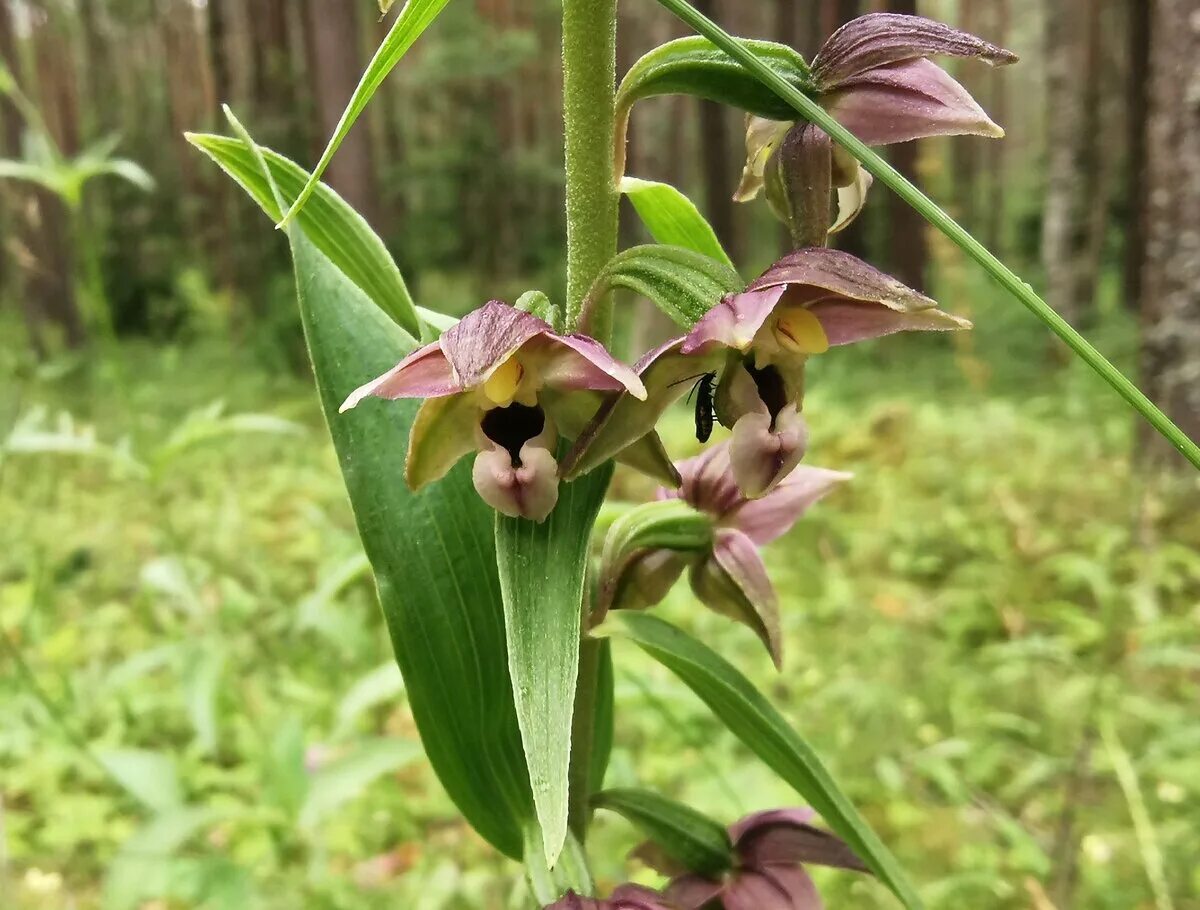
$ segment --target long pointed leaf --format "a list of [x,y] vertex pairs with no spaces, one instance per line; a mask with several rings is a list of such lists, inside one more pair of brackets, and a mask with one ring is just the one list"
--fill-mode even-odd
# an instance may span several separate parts
[[280,226],[285,225],[300,211],[317,185],[321,176],[346,136],[388,74],[448,3],[448,0],[408,0],[365,71],[310,178],[280,222]]
[[[415,342],[309,238],[303,216],[288,232],[294,260],[302,320],[321,399],[365,549],[374,570],[380,598],[413,713],[428,757],[451,798],[480,834],[505,854],[518,859],[522,854],[524,829],[534,815],[505,658],[503,613],[492,532],[493,514],[475,495],[468,465],[460,464],[442,481],[415,495],[398,479],[416,404],[405,402],[370,402],[342,416],[336,410],[351,390],[387,369],[413,349]],[[273,179],[280,172],[293,176],[300,169],[263,149]],[[277,189],[260,173],[256,198],[269,212]],[[324,188],[313,196],[329,201],[336,216],[346,205]],[[258,149],[243,147],[252,168],[258,166]],[[323,228],[313,208],[314,229]]]
[[[382,242],[360,215],[324,184],[318,184],[304,210],[297,215],[296,223],[327,258],[414,338],[421,336],[421,325],[408,289],[395,263]],[[251,196],[273,221],[280,217],[280,208],[265,177],[258,167],[254,154],[240,140],[212,134],[187,134],[188,141],[210,157]],[[285,200],[295,199],[310,178],[307,172],[286,158],[267,149],[260,148],[276,187]]]
[[496,521],[496,541],[500,581],[504,599],[509,666],[513,682],[516,708],[547,865],[554,866],[567,834],[568,786],[572,719],[577,678],[584,583],[590,534],[611,477],[611,466],[561,487],[556,510],[542,524],[499,516]]
[[910,910],[918,910],[923,904],[905,878],[896,861],[839,788],[812,748],[801,738],[750,681],[715,651],[671,624],[647,614],[619,610],[601,630],[630,639],[686,683],[737,737],[808,801],[874,872]]

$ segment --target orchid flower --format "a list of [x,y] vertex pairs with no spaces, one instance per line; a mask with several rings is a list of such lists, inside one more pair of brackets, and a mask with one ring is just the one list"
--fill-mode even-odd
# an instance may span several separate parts
[[693,592],[709,609],[749,626],[765,645],[777,667],[782,663],[778,599],[758,550],[786,533],[811,506],[853,475],[815,467],[798,466],[765,497],[750,501],[737,488],[730,469],[731,446],[721,443],[678,465],[683,484],[679,490],[661,488],[658,499],[680,499],[713,519],[713,542],[709,552],[682,552],[666,549],[645,550],[623,566],[620,578],[601,579],[602,595],[614,598],[618,607],[646,607],[659,603],[687,567]]
[[544,908],[544,910],[675,910],[675,905],[667,902],[664,896],[648,888],[631,884],[626,884],[618,887],[609,899],[586,898],[570,891],[556,902]]
[[563,463],[567,477],[586,472],[652,431],[663,410],[689,390],[688,379],[719,371],[715,400],[717,420],[733,431],[730,459],[734,477],[743,495],[754,499],[767,493],[796,467],[806,451],[807,433],[801,412],[807,358],[839,346],[904,331],[939,331],[971,328],[970,322],[939,310],[935,302],[845,252],[816,247],[799,250],[778,261],[741,293],[729,295],[702,317],[687,336],[670,341],[646,355],[636,367],[649,393],[644,401],[624,393],[609,399]]
[[[890,13],[875,13],[856,18],[840,28],[827,40],[813,61],[812,76],[821,106],[867,145],[879,146],[942,135],[976,135],[999,139],[1005,133],[994,123],[960,83],[927,58],[937,55],[974,59],[997,67],[1017,62],[1017,55],[972,35],[923,17]],[[756,197],[763,188],[768,167],[779,146],[796,123],[747,116],[747,159],[741,183],[733,199],[744,202]],[[839,214],[830,232],[846,227],[862,208],[872,178],[851,157],[839,149],[833,149],[833,185],[838,188]]]
[[[728,910],[821,910],[823,903],[804,864],[815,864],[862,872],[867,869],[846,843],[834,835],[809,824],[814,814],[809,808],[775,810],[751,814],[728,828],[733,847],[733,868],[718,880],[685,870],[675,876],[665,890],[666,897],[681,910],[696,910],[718,906]],[[638,850],[638,854],[668,876],[679,871],[670,864],[662,865],[658,850]]]
[[[469,314],[434,342],[418,349],[387,372],[351,393],[339,410],[352,409],[366,398],[424,398],[412,426],[405,468],[405,480],[414,491],[444,476],[462,456],[477,450],[473,472],[474,485],[480,496],[497,511],[510,516],[543,521],[557,502],[559,481],[556,454],[559,434],[575,437],[599,402],[598,392],[619,392],[643,399],[647,392],[635,372],[609,355],[600,343],[583,335],[557,335],[543,319],[493,300]],[[669,482],[675,475],[656,438],[649,438],[629,459]]]

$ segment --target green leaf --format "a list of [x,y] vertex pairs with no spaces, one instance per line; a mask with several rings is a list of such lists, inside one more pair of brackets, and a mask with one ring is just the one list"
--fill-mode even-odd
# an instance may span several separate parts
[[733,845],[724,826],[694,809],[649,791],[629,788],[604,791],[593,796],[593,806],[617,812],[635,825],[672,859],[689,870],[714,878],[731,866]]
[[[306,232],[320,198],[336,200],[340,211],[349,211],[332,193],[319,188],[288,233],[296,272],[302,320],[321,399],[366,553],[374,570],[378,592],[411,707],[427,755],[446,790],[471,825],[501,852],[518,859],[522,855],[524,827],[534,815],[505,656],[504,615],[495,563],[494,514],[474,493],[469,463],[461,463],[441,481],[414,495],[399,481],[416,402],[369,401],[341,416],[336,411],[350,391],[391,367],[413,349],[415,343],[371,298],[363,287],[340,268]],[[272,175],[304,173],[287,161],[263,152]],[[268,206],[275,196],[267,180],[258,180]],[[366,229],[376,250],[383,245]]]
[[533,797],[548,865],[554,865],[567,833],[568,785],[572,719],[578,670],[584,584],[591,530],[611,478],[611,465],[573,482],[561,484],[557,506],[543,523],[496,516],[496,545],[500,582],[503,593],[509,667]]
[[403,680],[394,662],[390,661],[379,666],[360,677],[347,691],[340,701],[336,713],[336,721],[333,737],[339,739],[349,735],[360,716],[380,704],[393,702],[403,694],[404,688]]
[[153,818],[125,841],[109,866],[105,877],[102,906],[107,910],[132,910],[151,898],[160,897],[168,893],[175,870],[170,861],[172,855],[203,830],[221,819],[221,813],[212,807],[178,806],[164,811]]
[[111,749],[98,751],[97,757],[112,777],[118,781],[128,793],[148,808],[157,812],[164,812],[180,806],[183,801],[175,766],[171,757],[163,753],[137,749]]
[[[617,175],[624,174],[624,147],[630,109],[639,100],[663,94],[687,94],[728,105],[762,117],[783,121],[796,120],[795,110],[773,91],[766,87],[740,64],[705,38],[694,36],[671,41],[648,52],[631,67],[618,88],[616,99],[616,141]],[[739,39],[741,44],[753,52],[790,85],[801,91],[813,91],[810,70],[800,53],[785,45],[768,41]]]
[[365,71],[310,178],[279,223],[281,227],[287,224],[304,206],[344,138],[392,69],[442,11],[449,0],[408,0]]
[[634,247],[617,254],[601,271],[589,292],[589,298],[597,299],[617,288],[630,290],[651,300],[674,321],[685,329],[689,329],[726,294],[741,290],[745,284],[731,266],[689,249],[654,244]]
[[910,910],[917,910],[923,905],[892,856],[836,784],[814,751],[739,671],[709,647],[669,623],[646,614],[621,611],[612,615],[600,632],[629,638],[692,689],[727,727],[804,798]]
[[596,790],[602,787],[611,756],[615,731],[615,678],[610,641],[599,641],[600,651],[598,661],[597,682],[590,774],[591,787]]
[[656,243],[689,249],[734,268],[732,261],[722,246],[714,230],[687,196],[669,184],[624,176],[619,183],[619,191],[629,198],[639,216]]
[[[413,338],[421,336],[421,323],[406,285],[394,261],[381,241],[364,219],[327,186],[319,184],[304,209],[296,217],[296,222],[319,251]],[[254,153],[238,139],[209,134],[187,134],[188,141],[211,158],[245,190],[273,221],[281,215],[269,183],[258,167]],[[283,199],[294,199],[310,176],[305,171],[289,160],[267,149],[260,149]]]
[[312,829],[346,803],[358,797],[378,778],[398,770],[421,756],[422,752],[418,744],[409,740],[391,738],[365,741],[356,745],[351,752],[336,759],[313,774],[306,798],[299,813],[298,821],[301,828]]

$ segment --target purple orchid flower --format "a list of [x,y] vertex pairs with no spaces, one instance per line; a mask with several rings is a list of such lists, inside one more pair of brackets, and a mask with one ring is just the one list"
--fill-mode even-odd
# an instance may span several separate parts
[[[878,146],[943,135],[976,135],[1000,139],[1004,130],[994,123],[960,83],[927,58],[938,55],[978,60],[997,67],[1017,62],[1017,55],[970,34],[920,16],[878,12],[854,19],[835,32],[825,43],[813,61],[812,74],[819,102],[830,114],[866,144]],[[762,189],[770,160],[795,123],[747,117],[747,163],[734,200],[747,201],[756,197]],[[849,155],[835,148],[833,173],[840,209],[831,233],[846,227],[861,210],[872,178]]]
[[570,891],[556,902],[544,908],[544,910],[676,910],[675,905],[668,902],[662,894],[639,885],[627,884],[619,886],[608,899],[587,898]]
[[[600,343],[583,335],[557,335],[544,320],[494,300],[468,315],[434,342],[418,349],[387,372],[354,391],[339,409],[346,412],[370,396],[387,399],[423,398],[410,435],[405,472],[406,483],[415,491],[444,476],[461,457],[476,450],[473,479],[480,496],[500,513],[542,521],[557,503],[559,476],[555,452],[559,435],[575,438],[600,403],[600,392],[618,392],[644,399],[646,390],[635,372],[609,355]],[[628,460],[670,483],[675,473],[656,438],[646,438]]]
[[750,501],[739,490],[730,470],[731,445],[721,443],[677,465],[683,482],[679,490],[661,489],[659,499],[679,498],[713,518],[713,546],[710,552],[698,553],[660,549],[644,551],[622,566],[621,578],[602,579],[602,596],[613,597],[619,607],[646,607],[659,603],[687,567],[693,592],[709,609],[749,626],[765,645],[778,669],[782,663],[778,599],[758,550],[786,533],[811,506],[853,475],[815,467],[798,466],[766,496]]
[[719,879],[711,878],[661,865],[656,850],[638,851],[640,855],[664,874],[675,876],[663,893],[681,910],[696,910],[718,906],[728,910],[821,910],[823,905],[815,886],[803,864],[815,864],[862,872],[867,869],[846,843],[834,835],[809,824],[814,814],[810,809],[799,808],[753,813],[728,828],[734,852],[734,868]]
[[808,434],[800,412],[804,388],[804,368],[808,358],[831,348],[904,331],[941,331],[971,328],[970,322],[939,310],[936,303],[849,254],[822,247],[801,249],[781,259],[740,293],[727,296],[698,321],[689,334],[666,343],[643,357],[636,367],[649,392],[644,402],[624,393],[609,399],[563,463],[567,477],[587,472],[651,431],[664,409],[690,389],[687,380],[710,372],[720,372],[715,398],[717,420],[733,431],[731,461],[733,474],[742,493],[751,499],[765,494],[791,472],[804,456]]

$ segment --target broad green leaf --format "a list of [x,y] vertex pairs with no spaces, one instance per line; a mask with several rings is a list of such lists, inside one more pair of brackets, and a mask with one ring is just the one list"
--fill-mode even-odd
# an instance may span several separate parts
[[111,776],[123,786],[128,793],[149,809],[160,813],[181,806],[183,799],[175,766],[171,757],[163,753],[136,749],[106,749],[98,752],[97,757]]
[[619,191],[629,199],[656,243],[690,249],[733,268],[733,263],[721,244],[713,229],[690,199],[679,190],[669,184],[629,177],[620,180]]
[[617,812],[632,823],[672,859],[689,870],[713,877],[728,869],[732,863],[733,845],[724,826],[694,809],[652,792],[639,789],[622,789],[604,790],[593,797],[593,806]]
[[415,495],[399,480],[416,403],[371,400],[340,416],[336,409],[353,389],[389,368],[413,348],[413,342],[308,240],[303,231],[292,229],[291,238],[306,334],[322,400],[365,548],[374,569],[379,594],[412,709],[428,755],[444,786],[471,824],[502,853],[521,856],[521,825],[533,812],[505,655],[504,617],[495,562],[493,514],[474,491],[468,462],[461,463],[442,481]]
[[688,685],[727,727],[804,798],[910,910],[922,907],[921,901],[892,856],[836,784],[816,754],[744,675],[709,647],[671,624],[647,614],[621,611],[609,618],[601,632],[629,638]]
[[[395,263],[382,242],[362,217],[324,184],[318,184],[305,208],[296,217],[296,223],[319,251],[413,338],[421,336],[421,323],[406,285]],[[269,184],[257,166],[255,155],[239,139],[209,134],[187,134],[187,140],[211,158],[245,190],[273,221],[281,214]],[[294,199],[310,176],[293,162],[267,149],[260,149],[283,199]]]
[[[321,197],[331,201],[335,213],[350,211],[332,192],[320,188],[289,230],[304,329],[320,395],[366,553],[371,562],[397,660],[427,756],[452,799],[477,831],[500,851],[516,859],[522,856],[524,827],[534,814],[507,668],[503,609],[495,563],[494,514],[474,492],[469,463],[461,463],[439,482],[415,495],[398,480],[417,403],[369,401],[341,416],[336,410],[351,390],[388,369],[414,348],[414,343],[358,283],[361,273],[353,280],[308,236],[306,224]],[[263,150],[272,176],[303,174],[294,164]],[[274,204],[274,190],[264,178],[256,181],[265,208]],[[382,244],[367,230],[373,249],[382,250]],[[241,162],[256,163],[255,148]]]
[[530,782],[548,865],[554,866],[567,834],[568,784],[572,718],[578,670],[583,596],[591,530],[613,473],[610,465],[576,481],[561,484],[557,507],[543,523],[498,516],[496,522],[496,545],[500,582],[503,594],[509,667]]
[[599,298],[617,288],[627,289],[648,298],[684,329],[689,329],[726,294],[741,290],[745,284],[731,266],[694,251],[680,247],[653,244],[634,247],[617,254],[601,271],[589,293],[589,298]]
[[321,176],[344,139],[388,74],[448,3],[448,0],[408,0],[365,71],[310,178],[280,222],[280,226],[287,224],[302,208],[316,188]]
[[[798,119],[794,109],[766,87],[739,63],[705,38],[693,36],[671,41],[648,52],[633,65],[622,80],[616,95],[616,174],[624,174],[624,148],[630,110],[636,101],[663,94],[687,94],[728,105],[762,117],[784,121]],[[810,69],[800,54],[788,46],[768,41],[740,39],[742,43],[790,84],[802,91],[812,91]]]
[[312,775],[306,798],[299,813],[298,821],[301,828],[313,829],[343,805],[361,795],[377,779],[409,764],[422,755],[419,744],[410,740],[391,738],[370,740],[356,744],[348,754],[340,756]]

